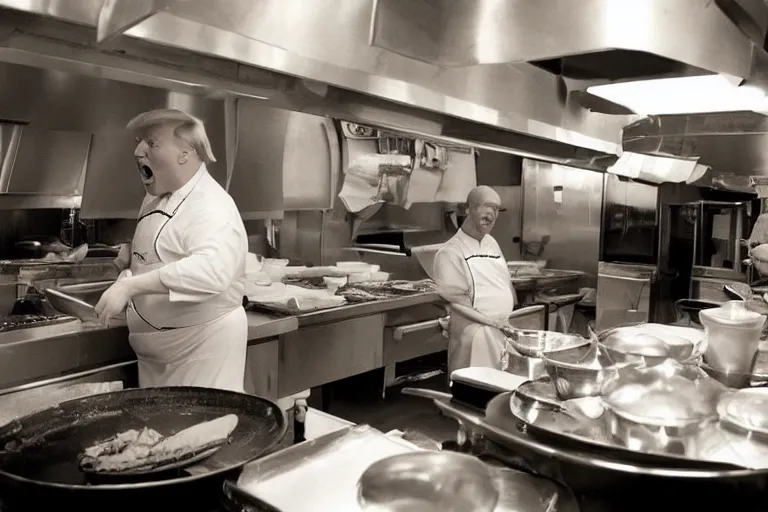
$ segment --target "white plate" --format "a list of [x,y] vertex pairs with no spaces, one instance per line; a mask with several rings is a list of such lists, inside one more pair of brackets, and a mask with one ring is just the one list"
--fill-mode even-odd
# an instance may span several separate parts
[[528,378],[492,368],[486,367],[467,367],[469,368],[458,369],[451,373],[451,381],[457,381],[476,386],[493,391],[503,392],[512,391],[525,382],[529,380]]

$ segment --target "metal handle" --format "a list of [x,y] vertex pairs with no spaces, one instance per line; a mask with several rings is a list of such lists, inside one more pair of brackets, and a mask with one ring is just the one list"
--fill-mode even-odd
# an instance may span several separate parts
[[430,399],[440,401],[449,401],[453,399],[451,394],[434,390],[421,388],[403,388],[401,391],[402,394],[407,395]]
[[403,253],[386,251],[386,250],[377,249],[361,247],[344,247],[340,250],[351,252],[365,253],[372,254],[384,254],[389,256],[406,257],[409,255]]
[[13,170],[20,143],[20,139],[22,135],[23,126],[19,124],[15,124],[12,129],[10,140],[4,154],[0,154],[0,193],[7,193],[9,189]]
[[650,277],[644,278],[640,278],[624,276],[620,276],[600,273],[598,275],[599,278],[606,278],[618,280],[623,280],[635,282],[649,282],[653,279]]
[[341,148],[339,147],[338,134],[336,127],[333,121],[325,118],[322,124],[328,146],[330,160],[331,174],[329,178],[331,182],[329,187],[330,193],[328,209],[333,209],[337,191],[336,186],[341,166],[340,159]]
[[78,379],[104,372],[125,367],[132,365],[137,364],[137,361],[128,361],[126,362],[118,363],[111,365],[85,371],[74,374],[70,374],[49,379],[42,381],[38,381],[21,385],[11,388],[4,389],[0,391],[0,396],[9,394],[21,391],[43,387]]
[[405,335],[428,329],[441,329],[438,318],[433,320],[431,320],[413,324],[397,327],[393,329],[393,339],[396,341],[401,341]]
[[527,306],[513,311],[508,318],[510,320],[518,318],[529,315],[538,314],[545,312],[546,306],[542,304],[537,305]]
[[235,163],[238,154],[239,136],[238,99],[234,98],[228,98],[224,100],[225,124],[226,125],[225,136],[226,174],[225,190],[229,191],[234,171]]

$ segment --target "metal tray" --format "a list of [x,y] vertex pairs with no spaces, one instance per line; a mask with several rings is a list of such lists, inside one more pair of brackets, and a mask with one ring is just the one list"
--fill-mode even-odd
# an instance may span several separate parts
[[665,495],[682,497],[686,509],[707,510],[727,504],[745,512],[765,511],[765,490],[768,486],[768,470],[714,470],[685,469],[613,459],[573,447],[551,444],[526,432],[519,420],[512,415],[509,405],[511,393],[502,393],[488,403],[484,416],[450,401],[451,397],[447,393],[433,402],[445,416],[455,419],[475,438],[480,437],[479,447],[493,459],[531,474],[551,479],[573,490],[579,501],[581,510],[600,512],[619,510],[630,512],[653,510],[659,512],[680,511],[680,501],[664,499]]
[[347,428],[291,447],[258,460],[246,465],[236,483],[227,482],[224,489],[227,497],[240,502],[247,507],[260,507],[265,510],[287,512],[302,512],[306,510],[338,510],[351,511],[360,510],[357,500],[357,482],[367,467],[377,461],[389,456],[416,450],[414,446],[393,436],[388,436],[366,424]]
[[[741,469],[744,467],[715,460],[705,460],[692,455],[687,456],[667,453],[638,451],[627,447],[613,439],[602,415],[592,418],[583,413],[581,409],[587,399],[580,399],[565,401],[559,400],[553,391],[547,394],[546,390],[552,387],[548,379],[525,383],[509,396],[509,410],[514,417],[525,425],[525,431],[534,437],[540,438],[552,444],[588,451],[613,459],[642,464],[688,469],[723,470]],[[712,436],[718,433],[708,431]]]
[[[721,480],[740,481],[748,485],[755,485],[763,489],[768,487],[768,470],[730,469],[722,470],[688,469],[618,460],[614,458],[577,448],[553,445],[528,434],[520,421],[510,411],[509,403],[511,392],[499,395],[490,402],[483,417],[445,400],[435,400],[435,405],[447,416],[462,422],[466,427],[476,431],[492,441],[514,450],[537,455],[548,459],[573,465],[577,467],[615,476],[619,474],[677,480],[689,480],[700,482]],[[594,484],[603,488],[607,483],[596,477],[593,471]]]
[[[239,506],[238,510],[266,512],[303,512],[307,510],[341,510],[353,512],[361,509],[357,502],[357,481],[365,468],[383,456],[381,450],[403,453],[417,448],[395,437],[386,435],[366,425],[347,428],[292,447],[246,465],[237,482],[225,481],[224,492],[226,500]],[[578,508],[569,490],[554,482],[506,468],[491,466],[495,482],[500,494],[496,512],[577,512]],[[345,498],[344,503],[319,500],[316,491],[322,486],[325,496],[340,492]],[[297,495],[303,502],[313,504],[308,508],[302,508],[302,503],[289,503]],[[275,484],[288,486],[293,491],[280,494]],[[274,493],[272,501],[265,499],[264,488]]]

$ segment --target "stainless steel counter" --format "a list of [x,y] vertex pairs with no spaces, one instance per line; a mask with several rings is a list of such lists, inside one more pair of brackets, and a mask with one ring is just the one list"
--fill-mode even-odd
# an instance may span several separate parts
[[516,292],[528,291],[543,290],[570,285],[576,285],[585,274],[579,271],[548,269],[543,269],[539,275],[533,275],[518,277],[514,276],[510,279]]
[[339,321],[392,311],[425,304],[437,303],[443,301],[437,293],[420,293],[412,295],[385,300],[353,304],[302,314],[297,316],[299,326],[302,327]]
[[[74,322],[44,327],[23,329],[0,334],[0,390],[10,387],[77,371],[81,371],[135,359],[135,355],[128,342],[127,327],[105,327]],[[438,294],[428,293],[389,300],[351,305],[295,316],[281,317],[252,312],[248,312],[248,329],[249,345],[256,345],[275,340],[282,335],[296,331],[301,327],[333,323],[355,318],[363,317],[440,301]]]

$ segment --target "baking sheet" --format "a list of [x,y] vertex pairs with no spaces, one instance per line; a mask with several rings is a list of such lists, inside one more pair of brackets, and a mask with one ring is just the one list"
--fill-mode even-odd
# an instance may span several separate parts
[[[296,445],[246,465],[234,487],[238,493],[227,493],[234,496],[245,496],[251,505],[257,505],[266,510],[282,512],[331,511],[355,512],[363,510],[357,501],[357,483],[364,472],[371,464],[386,457],[421,449],[396,435],[399,431],[385,434],[367,425],[359,425],[341,429],[319,438]],[[578,510],[575,500],[568,490],[548,480],[528,475],[503,467],[491,467],[500,496],[495,512],[573,512]]]
[[[265,311],[285,315],[290,315],[338,307],[344,305],[346,301],[343,297],[329,294],[326,289],[314,290],[288,284],[285,288],[283,295],[279,296],[274,294],[268,296],[248,295],[249,304],[248,309],[256,311],[260,308]],[[295,298],[295,302],[290,300]]]
[[417,450],[415,446],[394,436],[389,436],[367,425],[361,425],[340,430],[317,439],[296,445],[246,465],[235,486],[258,501],[284,512],[303,512],[311,510],[336,511],[357,511],[361,509],[357,501],[357,482],[367,468],[375,462],[390,456]]

